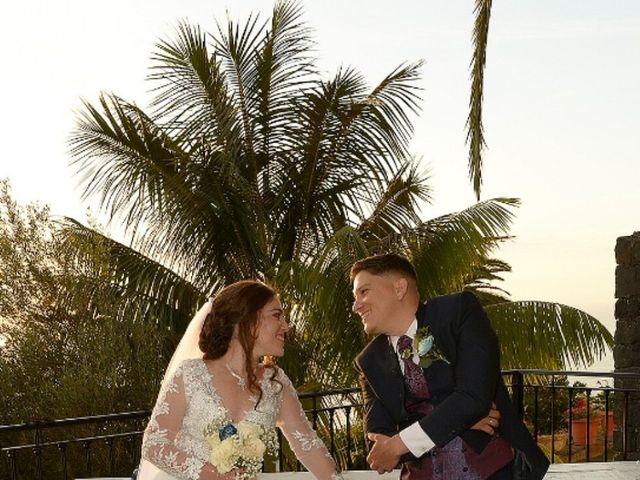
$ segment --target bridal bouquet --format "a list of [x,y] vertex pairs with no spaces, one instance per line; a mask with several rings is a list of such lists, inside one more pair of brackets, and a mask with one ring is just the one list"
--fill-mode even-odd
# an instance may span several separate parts
[[234,469],[239,469],[236,478],[240,480],[255,479],[262,468],[263,459],[266,452],[277,452],[277,439],[274,429],[269,429],[252,422],[244,420],[234,425],[233,423],[209,425],[205,430],[206,441],[210,448],[210,463],[221,473],[226,473]]

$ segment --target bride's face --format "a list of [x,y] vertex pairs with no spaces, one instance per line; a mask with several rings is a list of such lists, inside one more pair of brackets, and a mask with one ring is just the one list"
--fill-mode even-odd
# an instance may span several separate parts
[[254,347],[254,356],[258,357],[266,355],[273,356],[282,356],[284,352],[285,335],[289,328],[285,318],[282,306],[278,298],[274,296],[258,313],[257,337]]

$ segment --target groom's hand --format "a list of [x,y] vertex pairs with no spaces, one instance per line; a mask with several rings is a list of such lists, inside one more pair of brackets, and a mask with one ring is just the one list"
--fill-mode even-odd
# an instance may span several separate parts
[[490,435],[494,435],[495,431],[499,426],[499,420],[501,416],[500,412],[496,409],[496,404],[492,402],[491,408],[487,416],[482,419],[472,426],[471,429],[480,430]]
[[373,446],[367,457],[367,461],[371,469],[376,471],[380,474],[391,472],[398,464],[401,456],[409,451],[405,444],[397,434],[391,437],[382,434],[372,433],[368,433],[367,436],[370,441],[374,442]]

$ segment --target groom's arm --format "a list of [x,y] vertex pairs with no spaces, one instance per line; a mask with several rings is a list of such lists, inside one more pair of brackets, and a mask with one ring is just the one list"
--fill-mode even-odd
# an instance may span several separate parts
[[387,437],[395,437],[395,448],[399,453],[401,462],[417,459],[436,445],[421,428],[419,423],[415,420],[413,422],[407,421],[409,426],[399,431],[400,427],[394,420],[392,416],[376,395],[363,372],[361,367],[356,360],[354,364],[359,374],[359,378],[363,399],[363,409],[365,424],[365,441],[369,452],[373,449],[375,440],[369,438],[369,434],[381,434]]
[[361,388],[363,400],[364,430],[365,443],[369,452],[367,459],[370,468],[381,474],[393,470],[399,462],[404,462],[416,458],[410,452],[400,438],[398,434],[399,427],[390,413],[375,394],[356,359],[354,364],[359,374],[359,381]]
[[[435,446],[434,441],[422,430],[419,420],[407,418],[404,424],[408,426],[397,433],[400,427],[395,423],[391,415],[378,398],[356,362],[363,396],[365,428],[365,440],[369,453],[367,460],[371,468],[381,473],[392,470],[399,463],[417,459],[421,457]],[[499,423],[500,413],[492,408],[488,415],[472,427],[472,429],[481,430],[489,434],[493,434],[493,428],[487,420],[491,420],[496,429]]]
[[[455,391],[437,406],[430,415],[420,420],[420,428],[439,446],[443,446],[457,436],[462,435],[466,437],[473,426],[487,414],[490,409],[500,377],[498,340],[483,309],[474,295],[469,292],[462,292],[457,300],[458,310],[452,308],[450,314],[453,315],[451,327],[456,341],[456,356],[454,369],[455,383]],[[481,442],[473,442],[476,446],[480,444],[480,450],[490,437],[475,431],[476,440],[480,437]]]
[[359,381],[361,388],[363,400],[363,412],[365,423],[365,438],[367,445],[370,450],[371,444],[366,438],[366,433],[380,433],[388,436],[392,436],[398,432],[398,426],[389,412],[380,401],[374,392],[357,362],[355,365],[359,373]]

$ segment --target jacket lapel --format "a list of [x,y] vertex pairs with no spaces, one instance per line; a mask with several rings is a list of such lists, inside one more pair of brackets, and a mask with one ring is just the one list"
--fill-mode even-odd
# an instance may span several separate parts
[[406,416],[406,412],[404,408],[404,379],[398,363],[397,357],[386,335],[380,335],[376,340],[378,353],[373,355],[368,355],[368,365],[366,366],[367,378],[376,395],[392,415],[397,422]]
[[[427,315],[427,304],[420,303],[418,309],[416,313],[417,327],[418,331],[421,328],[429,326],[430,329],[432,329],[429,315]],[[426,369],[422,368],[423,375],[424,375],[426,381]],[[436,338],[434,333],[434,339]]]

